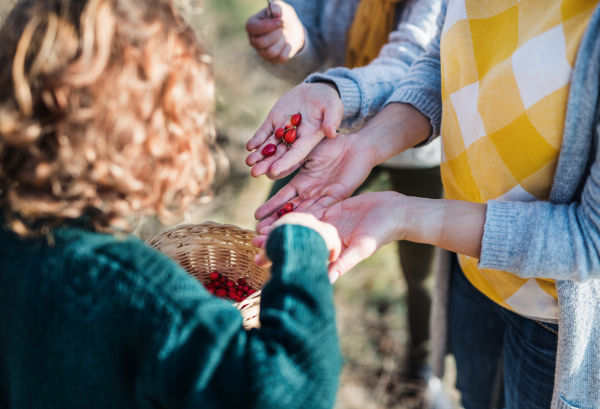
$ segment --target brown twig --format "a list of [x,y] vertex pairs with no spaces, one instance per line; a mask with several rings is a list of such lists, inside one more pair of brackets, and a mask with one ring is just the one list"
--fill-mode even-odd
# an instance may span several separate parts
[[268,4],[268,10],[269,16],[272,20],[274,18],[273,13],[271,7],[271,1],[269,0],[267,0]]

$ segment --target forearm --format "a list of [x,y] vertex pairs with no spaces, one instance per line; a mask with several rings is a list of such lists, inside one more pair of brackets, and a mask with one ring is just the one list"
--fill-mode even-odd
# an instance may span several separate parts
[[431,133],[431,127],[429,119],[412,106],[406,104],[394,103],[387,106],[376,116],[355,134],[360,135],[361,141],[367,148],[373,152],[374,162],[373,166],[383,163],[388,159],[409,149],[426,140]]
[[421,243],[427,243],[456,253],[478,258],[480,257],[486,214],[487,204],[441,199],[427,199],[412,197],[408,199],[408,208],[405,240]]

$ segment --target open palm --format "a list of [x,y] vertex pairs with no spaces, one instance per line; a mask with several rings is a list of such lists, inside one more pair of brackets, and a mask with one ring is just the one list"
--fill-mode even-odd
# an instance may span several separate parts
[[[358,264],[372,255],[382,246],[393,241],[405,239],[406,235],[407,216],[409,212],[409,198],[395,192],[377,192],[364,194],[338,202],[326,209],[322,209],[321,221],[332,225],[336,228],[342,243],[342,252],[338,259],[329,265],[329,277],[332,282]],[[261,247],[274,227],[269,226],[262,229],[261,234],[252,243]]]
[[375,164],[370,151],[357,134],[349,134],[335,139],[324,139],[312,150],[304,162],[298,174],[274,196],[255,211],[255,218],[262,219],[257,226],[257,231],[261,232],[264,227],[269,226],[277,220],[276,212],[286,203],[293,203],[295,211],[313,214],[320,220],[325,214],[326,209],[336,203],[348,198],[365,180]]
[[[253,167],[251,173],[254,178],[268,173],[273,177],[279,176],[284,172],[299,164],[324,137],[335,138],[336,130],[342,119],[344,108],[339,96],[334,87],[321,83],[302,84],[295,87],[283,96],[274,106],[269,113],[265,121],[246,146],[249,151],[256,150],[247,156],[246,164]],[[285,124],[289,122],[290,116],[299,112],[303,115],[303,120],[297,130],[297,139],[289,150],[280,139],[276,138],[274,133],[277,128],[283,128]],[[262,153],[263,147],[271,143],[279,146],[274,156],[265,157]]]

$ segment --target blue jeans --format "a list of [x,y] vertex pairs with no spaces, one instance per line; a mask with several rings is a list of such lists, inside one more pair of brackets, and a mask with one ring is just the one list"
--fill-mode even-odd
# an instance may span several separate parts
[[450,348],[456,359],[457,371],[457,389],[462,393],[462,403],[465,409],[488,409],[492,408],[525,409],[549,409],[551,402],[553,389],[557,347],[558,326],[525,318],[502,307],[492,301],[479,291],[466,279],[455,258],[453,264],[449,304],[449,336]]

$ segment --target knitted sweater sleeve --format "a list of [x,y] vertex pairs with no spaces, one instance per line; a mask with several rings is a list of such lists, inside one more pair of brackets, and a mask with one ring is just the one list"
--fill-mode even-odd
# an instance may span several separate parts
[[294,56],[283,64],[273,64],[265,61],[261,58],[257,57],[259,63],[267,69],[271,74],[295,84],[302,82],[308,75],[318,70],[322,67],[323,62],[326,58],[326,45],[322,34],[321,25],[321,18],[326,0],[304,1],[306,0],[288,0],[285,2],[293,7],[304,27],[305,31],[305,43],[302,49]]
[[600,279],[600,150],[597,143],[600,124],[598,117],[599,109],[600,79],[598,75],[600,56],[600,43],[598,35],[600,31],[600,8],[597,8],[580,43],[578,54],[571,80],[562,146],[549,202],[533,202],[527,203],[492,201],[488,202],[479,267],[511,272],[523,278],[535,277],[562,280],[585,281],[592,278]]
[[157,360],[151,371],[153,383],[149,388],[153,399],[166,408],[254,408],[258,409],[333,408],[341,366],[341,358],[336,330],[331,287],[327,275],[328,254],[323,239],[313,230],[300,226],[286,225],[273,230],[266,250],[273,263],[271,280],[263,290],[260,316],[261,328],[244,331],[240,314],[225,301],[197,291],[192,292],[181,282],[172,282],[162,286],[178,300],[178,305],[168,307],[168,324],[157,344]]
[[424,51],[436,33],[437,27],[436,21],[440,11],[441,0],[408,0],[404,5],[398,27],[390,34],[388,43],[381,49],[378,57],[367,66],[351,69],[341,67],[331,69],[323,73],[311,74],[304,82],[310,83],[327,81],[335,83],[339,91],[344,107],[344,114],[340,128],[344,131],[351,131],[360,127],[367,121],[379,112],[411,65]]
[[448,4],[448,0],[442,0],[441,9],[440,13],[437,18],[436,35],[427,48],[426,52],[419,57],[413,64],[397,85],[396,89],[385,103],[384,107],[391,103],[404,103],[412,105],[424,115],[429,118],[433,129],[432,135],[426,143],[440,134],[442,110],[441,85],[440,42]]

